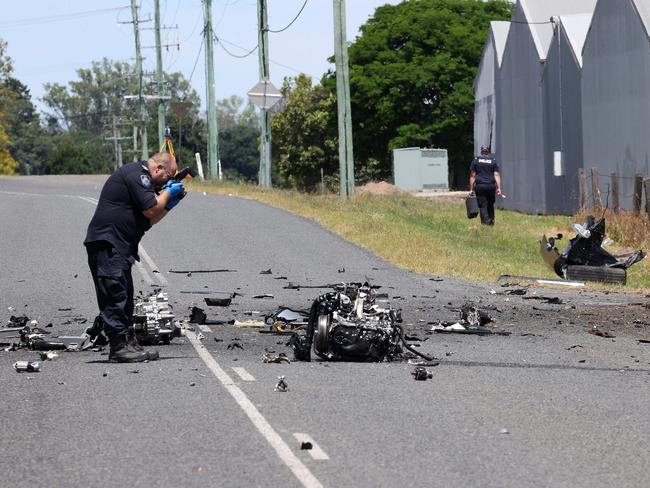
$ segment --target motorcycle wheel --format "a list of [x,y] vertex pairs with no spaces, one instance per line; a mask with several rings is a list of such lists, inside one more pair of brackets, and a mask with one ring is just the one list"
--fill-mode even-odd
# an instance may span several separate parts
[[329,353],[329,339],[330,315],[328,314],[326,315],[319,315],[317,321],[317,326],[314,339],[314,349],[317,354],[322,355]]

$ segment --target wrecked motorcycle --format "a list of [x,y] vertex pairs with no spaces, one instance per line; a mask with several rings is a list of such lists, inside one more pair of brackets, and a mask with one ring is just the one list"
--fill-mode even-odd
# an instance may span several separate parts
[[611,283],[626,284],[627,269],[644,258],[645,254],[642,250],[616,255],[611,254],[602,247],[605,236],[605,218],[595,221],[594,216],[589,216],[585,225],[575,223],[573,227],[577,234],[560,253],[556,246],[556,242],[562,238],[562,234],[547,238],[545,234],[540,242],[540,251],[544,260],[560,277],[571,280],[597,281]]
[[314,300],[311,307],[305,334],[293,333],[290,342],[296,360],[310,361],[312,345],[315,353],[324,360],[380,361],[398,359],[402,356],[404,348],[429,362],[431,358],[413,349],[404,339],[403,328],[399,324],[401,317],[400,311],[390,307],[382,308],[375,304],[375,291],[367,282],[336,285],[335,291],[321,295]]

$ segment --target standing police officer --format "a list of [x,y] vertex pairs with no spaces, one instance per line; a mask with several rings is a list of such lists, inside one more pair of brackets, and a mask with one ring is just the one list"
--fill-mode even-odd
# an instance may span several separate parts
[[489,147],[481,146],[481,155],[472,161],[470,169],[470,179],[469,181],[470,191],[475,193],[479,207],[481,223],[487,225],[494,225],[494,211],[495,195],[501,196],[501,179],[499,167],[493,156],[490,153]]
[[104,331],[109,340],[109,360],[120,362],[138,362],[157,359],[159,353],[145,351],[130,332],[133,324],[134,294],[131,267],[138,259],[138,245],[145,232],[162,219],[172,208],[178,204],[184,193],[183,184],[171,180],[178,170],[174,157],[167,153],[157,153],[147,160],[124,165],[110,176],[103,187],[95,213],[89,225],[84,243],[88,254],[88,262],[94,283]]

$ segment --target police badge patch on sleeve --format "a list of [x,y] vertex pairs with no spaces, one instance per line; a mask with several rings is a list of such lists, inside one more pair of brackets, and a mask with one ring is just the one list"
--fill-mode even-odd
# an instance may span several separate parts
[[150,188],[152,185],[152,183],[149,176],[142,174],[144,175],[140,175],[141,181],[144,187],[146,188]]

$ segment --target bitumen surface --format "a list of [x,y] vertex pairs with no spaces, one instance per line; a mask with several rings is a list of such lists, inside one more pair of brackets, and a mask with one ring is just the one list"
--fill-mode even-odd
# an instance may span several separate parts
[[[145,256],[133,270],[136,291],[144,293],[160,288],[167,292],[177,318],[187,317],[192,306],[201,306],[212,320],[257,320],[283,306],[304,310],[327,288],[307,288],[330,283],[371,281],[402,312],[405,328],[421,351],[437,358],[428,381],[414,381],[408,362],[361,363],[320,361],[268,364],[261,361],[264,352],[285,353],[293,359],[286,337],[228,325],[194,326],[168,345],[155,346],[161,360],[137,365],[108,363],[106,351],[61,352],[55,360],[42,362],[40,373],[16,373],[11,365],[18,360],[38,360],[36,351],[0,351],[0,486],[187,486],[262,487],[323,486],[632,487],[647,486],[650,473],[649,447],[650,353],[647,296],[633,293],[527,286],[524,295],[509,294],[514,288],[491,283],[475,283],[442,276],[419,275],[397,267],[323,229],[314,222],[252,200],[207,194],[192,192],[142,239]],[[0,177],[0,328],[14,315],[26,315],[54,335],[80,335],[98,312],[82,242],[104,179],[100,177]],[[459,307],[467,301],[486,307],[494,320],[487,327],[510,335],[437,334],[429,330],[440,321],[456,321]],[[229,307],[207,307],[205,296],[219,297],[238,292]],[[169,270],[210,270],[229,269],[219,273],[173,273]],[[279,377],[284,375],[289,391],[274,391]],[[591,334],[594,328],[608,331],[613,338]],[[558,303],[544,303],[543,296],[558,297]],[[300,449],[303,440],[313,443],[312,450]],[[285,288],[290,283],[302,285],[299,290]]]

